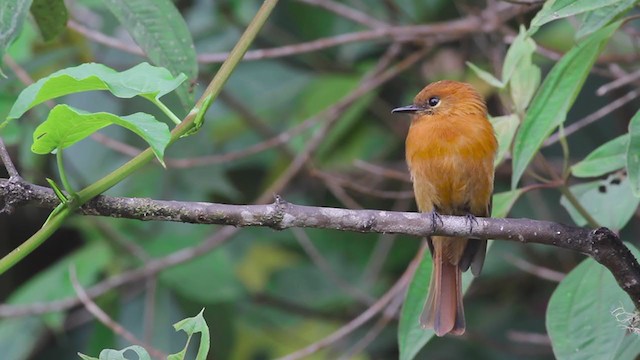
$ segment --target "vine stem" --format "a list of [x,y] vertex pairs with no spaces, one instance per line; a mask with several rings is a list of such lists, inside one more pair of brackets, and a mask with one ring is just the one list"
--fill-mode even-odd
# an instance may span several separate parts
[[[151,149],[147,149],[114,171],[77,193],[77,200],[52,217],[34,234],[22,244],[0,259],[0,275],[5,272],[37,248],[59,228],[64,222],[78,207],[109,189],[152,160],[154,155]],[[217,96],[235,68],[242,58],[275,7],[279,0],[265,0],[255,16],[230,53],[228,58],[222,65],[196,104],[182,122],[172,130],[170,144],[186,134],[196,125],[196,120],[201,120],[206,112]]]

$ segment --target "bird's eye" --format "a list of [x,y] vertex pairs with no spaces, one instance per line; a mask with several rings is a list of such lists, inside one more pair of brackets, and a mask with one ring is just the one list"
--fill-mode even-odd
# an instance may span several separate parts
[[428,104],[430,107],[434,107],[438,105],[440,101],[439,97],[435,96],[434,96],[430,98],[429,97]]

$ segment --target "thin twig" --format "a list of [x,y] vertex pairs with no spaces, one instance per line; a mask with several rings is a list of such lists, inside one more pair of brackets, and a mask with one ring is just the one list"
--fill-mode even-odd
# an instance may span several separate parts
[[404,301],[404,293],[399,293],[387,306],[382,313],[382,317],[379,318],[370,330],[366,333],[364,337],[354,344],[345,354],[340,357],[340,360],[345,360],[352,359],[357,354],[358,354],[368,347],[380,334],[395,317],[400,307]]
[[15,166],[12,161],[7,149],[1,137],[0,140],[0,159],[4,165],[11,180],[16,180],[21,178]]
[[563,280],[566,274],[540,266],[533,264],[522,259],[509,254],[504,257],[508,262],[512,264],[521,270],[536,276],[543,279],[555,282],[559,282]]
[[612,81],[599,87],[596,92],[597,96],[602,96],[615,89],[619,88],[637,80],[640,79],[640,69],[631,73],[627,74]]
[[531,332],[527,332],[511,330],[507,332],[507,337],[509,340],[514,342],[531,344],[549,346],[551,345],[551,341],[548,335],[546,334],[535,333]]
[[324,9],[334,13],[346,19],[348,19],[371,28],[387,27],[389,24],[372,17],[365,13],[340,3],[335,2],[331,0],[298,0],[298,1]]
[[302,248],[312,261],[325,275],[332,282],[345,293],[355,299],[367,305],[371,305],[374,301],[373,297],[354,286],[350,284],[337,273],[333,269],[330,263],[315,246],[304,230],[300,228],[294,228],[292,231],[296,239]]
[[[587,126],[595,122],[614,111],[637,98],[640,94],[637,90],[632,90],[623,96],[609,103],[596,111],[564,128],[564,136],[567,137]],[[559,132],[556,132],[544,141],[543,145],[544,147],[549,146],[559,141],[561,137]]]
[[146,55],[142,49],[135,43],[127,43],[116,38],[104,34],[96,30],[91,29],[73,20],[68,20],[67,25],[69,28],[81,34],[88,39],[100,44],[132,54],[137,55],[142,57],[146,57]]
[[397,295],[402,293],[408,285],[421,259],[426,246],[424,244],[421,249],[409,265],[402,276],[398,280],[389,290],[365,311],[360,315],[333,333],[326,337],[302,349],[278,359],[280,360],[291,360],[300,359],[315,353],[328,346],[345,337],[357,329],[385,308]]
[[132,344],[140,345],[146,349],[151,356],[160,359],[166,359],[168,355],[159,350],[140,340],[134,335],[115,321],[99,307],[94,303],[83,288],[79,283],[77,278],[75,266],[71,265],[70,268],[70,276],[73,287],[79,299],[87,310],[98,320],[104,325],[115,333],[123,338]]
[[369,163],[359,159],[355,159],[353,163],[355,167],[368,172],[372,174],[389,178],[401,181],[408,183],[411,183],[410,174],[406,171],[400,171],[396,170]]

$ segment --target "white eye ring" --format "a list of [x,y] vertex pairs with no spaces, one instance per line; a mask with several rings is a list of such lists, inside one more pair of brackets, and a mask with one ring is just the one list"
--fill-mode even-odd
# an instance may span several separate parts
[[433,108],[433,107],[437,107],[440,103],[440,98],[436,96],[432,96],[434,97],[429,98],[428,103],[429,106]]

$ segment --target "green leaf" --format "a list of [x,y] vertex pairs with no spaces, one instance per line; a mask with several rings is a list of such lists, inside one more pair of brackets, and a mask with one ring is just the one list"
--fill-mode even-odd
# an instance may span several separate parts
[[629,123],[629,142],[626,151],[626,167],[633,193],[636,197],[640,196],[640,112],[638,110]]
[[173,325],[176,331],[182,330],[187,333],[188,337],[185,347],[181,352],[169,355],[167,360],[183,360],[186,354],[187,349],[192,336],[197,333],[201,333],[200,343],[195,360],[206,360],[210,347],[210,336],[209,329],[203,316],[204,309],[202,309],[200,313],[194,317],[184,319]]
[[173,77],[166,69],[152,66],[147,63],[142,63],[121,73],[101,64],[87,63],[74,67],[66,68],[39,80],[22,91],[8,114],[8,119],[20,118],[25,112],[34,106],[54,98],[80,92],[96,90],[108,90],[114,95],[121,98],[130,98],[136,96],[142,96],[153,101],[174,90],[187,78],[184,74]]
[[[190,32],[183,18],[171,0],[105,0],[105,4],[128,31],[136,42],[144,51],[153,64],[167,68],[175,77],[184,72],[189,79],[196,80],[198,68],[195,49]],[[185,83],[176,91],[185,110],[193,106],[193,94],[189,92],[189,84]]]
[[509,191],[493,194],[492,213],[491,217],[498,218],[502,218],[506,217],[509,212],[516,201],[522,195],[523,191],[522,189],[517,189]]
[[413,359],[422,348],[435,334],[431,329],[422,329],[419,323],[419,319],[425,303],[432,270],[432,262],[431,255],[428,251],[424,251],[424,256],[417,269],[409,286],[404,303],[402,307],[399,325],[398,338],[400,357],[401,360],[408,360]]
[[618,19],[630,10],[638,0],[622,0],[613,3],[613,4],[585,13],[579,29],[575,35],[576,40],[581,39],[605,26],[615,19]]
[[[634,333],[626,333],[620,345],[617,350],[617,352],[613,358],[617,360],[637,360],[637,358],[640,354],[640,342],[638,338],[638,334]],[[620,326],[625,326],[625,324],[620,324]],[[630,311],[632,309],[627,309]],[[625,314],[620,314],[623,316]],[[632,250],[633,253],[633,247]],[[622,310],[622,308],[619,309]]]
[[150,356],[146,350],[140,346],[136,345],[133,345],[128,347],[121,350],[105,349],[100,352],[99,358],[92,357],[79,353],[77,354],[84,360],[129,360],[129,357],[125,357],[125,353],[128,351],[134,352],[137,356],[137,360],[151,360]]
[[523,58],[517,69],[513,74],[509,83],[510,94],[515,107],[516,112],[520,114],[524,114],[541,81],[541,73],[540,68],[531,62],[531,57]]
[[591,11],[612,5],[617,3],[621,0],[557,0],[551,1],[551,5],[542,8],[531,21],[531,28],[537,28],[551,21]]
[[483,80],[489,84],[495,87],[500,89],[504,87],[504,84],[494,76],[490,73],[478,67],[472,63],[470,62],[466,62],[467,66],[468,66]]
[[501,163],[509,149],[519,123],[519,117],[515,114],[506,115],[497,117],[490,117],[489,119],[493,126],[499,146],[495,161],[496,166]]
[[571,167],[571,171],[573,176],[585,178],[586,177],[597,177],[617,170],[626,166],[627,150],[629,139],[629,134],[624,134],[600,146],[588,155],[581,161]]
[[[4,0],[0,2],[0,64],[2,60],[5,52],[8,47],[21,31],[23,23],[28,13],[29,7],[31,6],[32,0]],[[4,76],[4,75],[0,68],[0,75]]]
[[65,203],[69,200],[64,194],[60,187],[59,187],[55,181],[49,178],[46,178],[47,183],[50,185],[56,196],[60,201],[61,203]]
[[[619,230],[624,227],[634,214],[640,202],[640,198],[634,197],[631,189],[629,179],[619,174],[613,174],[606,179],[572,186],[571,185],[570,190],[580,203],[599,224],[614,230]],[[580,226],[586,225],[587,221],[580,214],[567,199],[563,196],[560,202],[567,210],[576,224]]]
[[37,154],[47,154],[58,148],[64,149],[105,127],[114,124],[125,128],[135,133],[147,142],[160,162],[162,162],[164,151],[170,140],[170,133],[168,127],[165,123],[159,122],[151,115],[143,113],[137,113],[122,117],[108,113],[88,113],[63,104],[57,106],[52,109],[46,121],[39,125],[33,133],[33,144],[31,150]]
[[45,41],[49,41],[53,39],[63,32],[66,28],[66,24],[68,19],[68,13],[63,0],[33,0],[30,10]]
[[536,44],[527,33],[524,26],[520,26],[519,33],[509,48],[505,57],[502,73],[502,83],[506,84],[511,80],[511,76],[517,71],[520,64],[526,59],[531,59],[531,55],[535,52]]
[[563,123],[570,108],[574,102],[588,74],[591,67],[607,41],[619,26],[621,22],[616,22],[594,33],[587,39],[574,46],[551,70],[532,102],[524,120],[515,138],[513,152],[513,170],[511,186],[515,188],[529,163],[542,144],[545,138],[557,127]]
[[[431,254],[425,250],[425,254],[419,265],[409,286],[405,300],[401,312],[398,334],[398,341],[400,352],[400,360],[412,360],[429,340],[434,336],[434,331],[422,329],[419,323],[419,319],[425,303],[428,291],[429,281],[431,276],[432,266]],[[511,191],[495,194],[493,198],[493,204],[492,217],[505,217],[515,202],[522,193],[522,189],[517,189]],[[463,280],[462,291],[465,292],[474,278],[470,272],[463,273]],[[490,240],[488,248],[493,244]]]
[[[635,307],[628,295],[621,289],[612,275],[606,268],[589,257],[569,273],[562,281],[553,293],[547,309],[546,320],[546,327],[552,342],[552,346],[555,357],[560,360],[571,359],[616,359],[616,353],[623,347],[629,344],[623,344],[626,331],[623,324],[619,322],[615,315],[622,310],[633,311]],[[632,245],[627,243],[636,259],[640,256],[640,252]],[[637,340],[637,335],[630,334]]]

